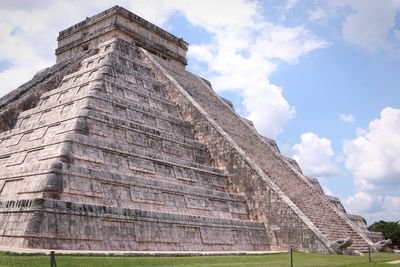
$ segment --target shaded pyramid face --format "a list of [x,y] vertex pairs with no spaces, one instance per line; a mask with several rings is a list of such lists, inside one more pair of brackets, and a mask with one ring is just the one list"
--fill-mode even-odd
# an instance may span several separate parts
[[61,84],[53,83],[54,88],[41,89],[41,84],[29,91],[41,92],[33,108],[20,112],[11,130],[0,133],[0,221],[0,245],[4,246],[54,249],[184,251],[238,251],[286,249],[290,246],[310,251],[331,252],[330,243],[340,238],[351,237],[357,250],[366,250],[372,242],[348,220],[344,213],[340,211],[276,150],[275,146],[264,139],[228,105],[213,92],[208,82],[184,70],[183,66],[151,54],[151,47],[140,48],[133,43],[117,38],[106,38],[92,47],[89,55],[69,58],[68,65],[80,67],[64,69],[65,60],[46,71],[50,77],[63,76]]

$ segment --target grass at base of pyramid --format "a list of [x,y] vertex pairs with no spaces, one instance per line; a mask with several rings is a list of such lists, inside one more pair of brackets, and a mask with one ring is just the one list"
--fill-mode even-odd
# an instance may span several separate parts
[[[68,266],[83,267],[101,267],[105,266],[122,267],[142,266],[151,267],[156,267],[160,266],[167,267],[188,267],[186,266],[195,267],[213,266],[224,267],[249,266],[253,267],[270,266],[290,266],[290,253],[281,253],[283,254],[240,256],[242,255],[228,256],[196,256],[174,257],[166,257],[142,256],[138,257],[132,256],[106,256],[102,257],[96,256],[78,256],[56,255],[56,262],[58,267]],[[331,267],[358,266],[366,266],[370,267],[375,266],[400,266],[400,265],[386,264],[385,263],[396,260],[400,260],[400,254],[378,253],[372,253],[371,256],[373,263],[369,262],[368,255],[358,256],[328,255],[324,254],[306,253],[296,252],[293,254],[294,266],[299,267],[327,266]],[[50,266],[50,256],[46,255],[38,255],[32,256],[8,254],[4,252],[0,254],[0,267],[27,267],[25,266],[34,267]]]

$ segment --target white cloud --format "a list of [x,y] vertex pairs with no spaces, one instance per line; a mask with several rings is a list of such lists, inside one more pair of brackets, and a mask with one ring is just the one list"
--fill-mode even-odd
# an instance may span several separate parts
[[287,0],[286,4],[285,5],[285,10],[289,10],[292,9],[297,5],[298,1],[299,0]]
[[354,196],[350,196],[346,198],[345,198],[343,202],[346,207],[348,207],[348,212],[351,213],[374,213],[378,211],[379,209],[379,205],[377,205],[378,201],[372,197],[372,196],[367,193],[360,191],[361,192],[357,192]]
[[379,195],[369,192],[358,191],[354,196],[350,196],[344,199],[343,203],[348,213],[353,214],[363,214],[367,220],[368,224],[372,224],[373,222],[381,220],[392,221],[398,221],[400,218],[400,196],[389,196]]
[[320,7],[318,7],[312,10],[308,13],[308,19],[311,21],[315,21],[320,20],[326,17],[327,15],[327,14],[326,10]]
[[351,114],[339,114],[340,121],[341,120],[345,122],[354,122],[354,120],[355,120],[353,115]]
[[32,17],[27,11],[19,11],[11,13],[6,10],[0,9],[0,35],[2,39],[0,42],[0,60],[10,63],[10,67],[0,72],[0,95],[4,94],[18,85],[30,79],[33,73],[52,63],[49,57],[41,57],[41,50],[35,47],[35,43],[40,42],[37,38],[36,34],[43,34],[42,38],[47,39],[49,35],[40,30],[41,19]]
[[396,39],[400,41],[400,31],[398,30],[396,31],[394,31],[394,35]]
[[379,220],[379,218],[383,218],[386,220],[398,221],[400,218],[400,196],[385,196],[384,199],[382,207],[383,207],[383,210],[379,216],[376,220]]
[[[186,4],[179,5],[178,10],[183,13],[192,24],[202,27],[211,32],[217,32],[225,31],[225,34],[231,34],[228,32],[242,30],[254,23],[254,16],[258,17],[256,2],[252,1],[236,0],[222,0],[220,1],[208,0],[202,1],[186,1]],[[227,8],[229,6],[229,12],[224,12]],[[177,1],[168,1],[171,2],[177,3]]]
[[282,89],[274,84],[271,84],[266,80],[253,85],[253,87],[248,89],[243,92],[244,99],[243,103],[249,115],[246,117],[251,120],[259,131],[265,135],[274,137],[278,135],[282,130],[287,121],[294,117],[295,113],[295,109],[289,106],[288,102],[284,98],[282,94]]
[[325,47],[328,43],[317,39],[308,31],[301,26],[289,28],[270,24],[265,24],[264,28],[259,33],[251,48],[255,54],[263,58],[271,60],[278,60],[290,63],[294,63],[302,56],[315,49]]
[[[355,139],[345,141],[343,148],[346,158],[345,164],[347,169],[352,173],[354,178],[357,192],[354,196],[348,198],[346,202],[350,210],[367,212],[371,217],[381,215],[386,217],[393,215],[392,219],[399,219],[400,213],[395,214],[390,211],[398,210],[398,206],[393,205],[400,202],[400,109],[389,108],[382,109],[380,118],[370,122],[368,129],[358,130],[358,135]],[[363,202],[367,196],[371,198],[375,204],[375,209],[369,209],[367,206],[363,207]]]
[[346,167],[355,177],[359,190],[370,190],[378,187],[395,186],[400,187],[400,109],[386,108],[382,110],[380,119],[376,119],[370,122],[368,130],[359,131],[359,136],[355,139],[346,141],[343,148],[346,155]]
[[334,175],[338,173],[338,170],[335,164],[334,159],[335,154],[332,148],[330,139],[324,138],[320,138],[317,134],[310,132],[301,135],[301,143],[293,146],[291,156],[298,162],[302,169],[305,174],[310,176],[317,177],[329,177]]
[[6,93],[32,78],[36,72],[55,63],[54,51],[57,44],[56,39],[59,31],[67,27],[84,19],[87,15],[95,13],[98,8],[80,2],[76,0],[66,1],[44,1],[30,2],[18,1],[6,1],[1,3],[0,14],[0,60],[6,62],[11,63],[9,67],[0,72],[0,96]]
[[385,51],[390,51],[398,48],[400,44],[394,44],[390,42],[391,36],[392,35],[391,31],[395,26],[395,19],[400,7],[399,2],[395,0],[379,1],[349,0],[336,0],[328,2],[334,7],[344,8],[349,7],[354,11],[347,16],[343,24],[342,33],[345,40],[354,45],[360,46],[370,52]]
[[[214,87],[218,92],[229,91],[239,94],[243,99],[243,105],[249,119],[253,121],[257,129],[264,135],[274,137],[281,133],[286,123],[295,116],[295,108],[290,105],[284,97],[282,88],[271,83],[268,78],[277,68],[281,62],[296,63],[300,57],[317,48],[325,47],[326,43],[318,39],[301,26],[289,28],[275,25],[265,21],[258,12],[253,2],[248,9],[244,7],[250,2],[236,1],[229,1],[230,12],[234,19],[216,22],[204,22],[210,19],[207,13],[202,14],[205,18],[194,21],[202,21],[213,35],[213,44],[192,45],[189,52],[190,58],[207,64],[207,70],[205,74],[212,82]],[[238,25],[238,21],[247,21]]]

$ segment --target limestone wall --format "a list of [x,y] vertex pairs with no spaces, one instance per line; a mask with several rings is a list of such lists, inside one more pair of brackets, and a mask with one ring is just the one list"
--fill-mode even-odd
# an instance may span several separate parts
[[194,139],[194,126],[182,118],[176,103],[168,99],[170,93],[162,82],[158,81],[150,67],[146,65],[137,47],[131,46],[120,40],[112,40],[101,45],[96,54],[80,62],[80,69],[64,77],[59,87],[41,95],[36,106],[21,113],[13,130],[3,134],[4,154],[14,158],[4,160],[3,190],[0,194],[2,220],[8,225],[1,234],[0,245],[60,249],[123,250],[269,250],[275,245],[275,238],[268,234],[263,223],[250,219],[246,200],[244,195],[234,191],[225,172],[211,165],[208,147]]
[[5,224],[2,228],[3,233],[0,239],[0,243],[20,247],[45,248],[43,249],[122,250],[142,251],[147,250],[161,251],[172,250],[195,250],[224,251],[237,250],[237,243],[240,243],[240,250],[261,250],[266,248],[265,230],[263,224],[252,222],[234,222],[225,219],[209,218],[202,217],[162,213],[105,206],[40,199],[29,201],[9,201],[0,203],[0,217]]

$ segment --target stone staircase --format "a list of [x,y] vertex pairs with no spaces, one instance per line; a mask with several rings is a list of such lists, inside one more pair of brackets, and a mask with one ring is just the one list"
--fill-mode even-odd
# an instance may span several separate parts
[[206,81],[165,61],[154,58],[175,81],[186,90],[189,94],[205,111],[237,144],[262,170],[268,177],[290,200],[315,226],[330,242],[350,236],[354,242],[351,248],[361,251],[368,251],[368,247],[372,245],[371,241],[364,236],[328,201],[307,181],[305,177],[294,168],[267,142],[263,138],[259,136],[255,129],[248,125],[245,120],[241,119],[231,107],[215,94],[210,86]]

